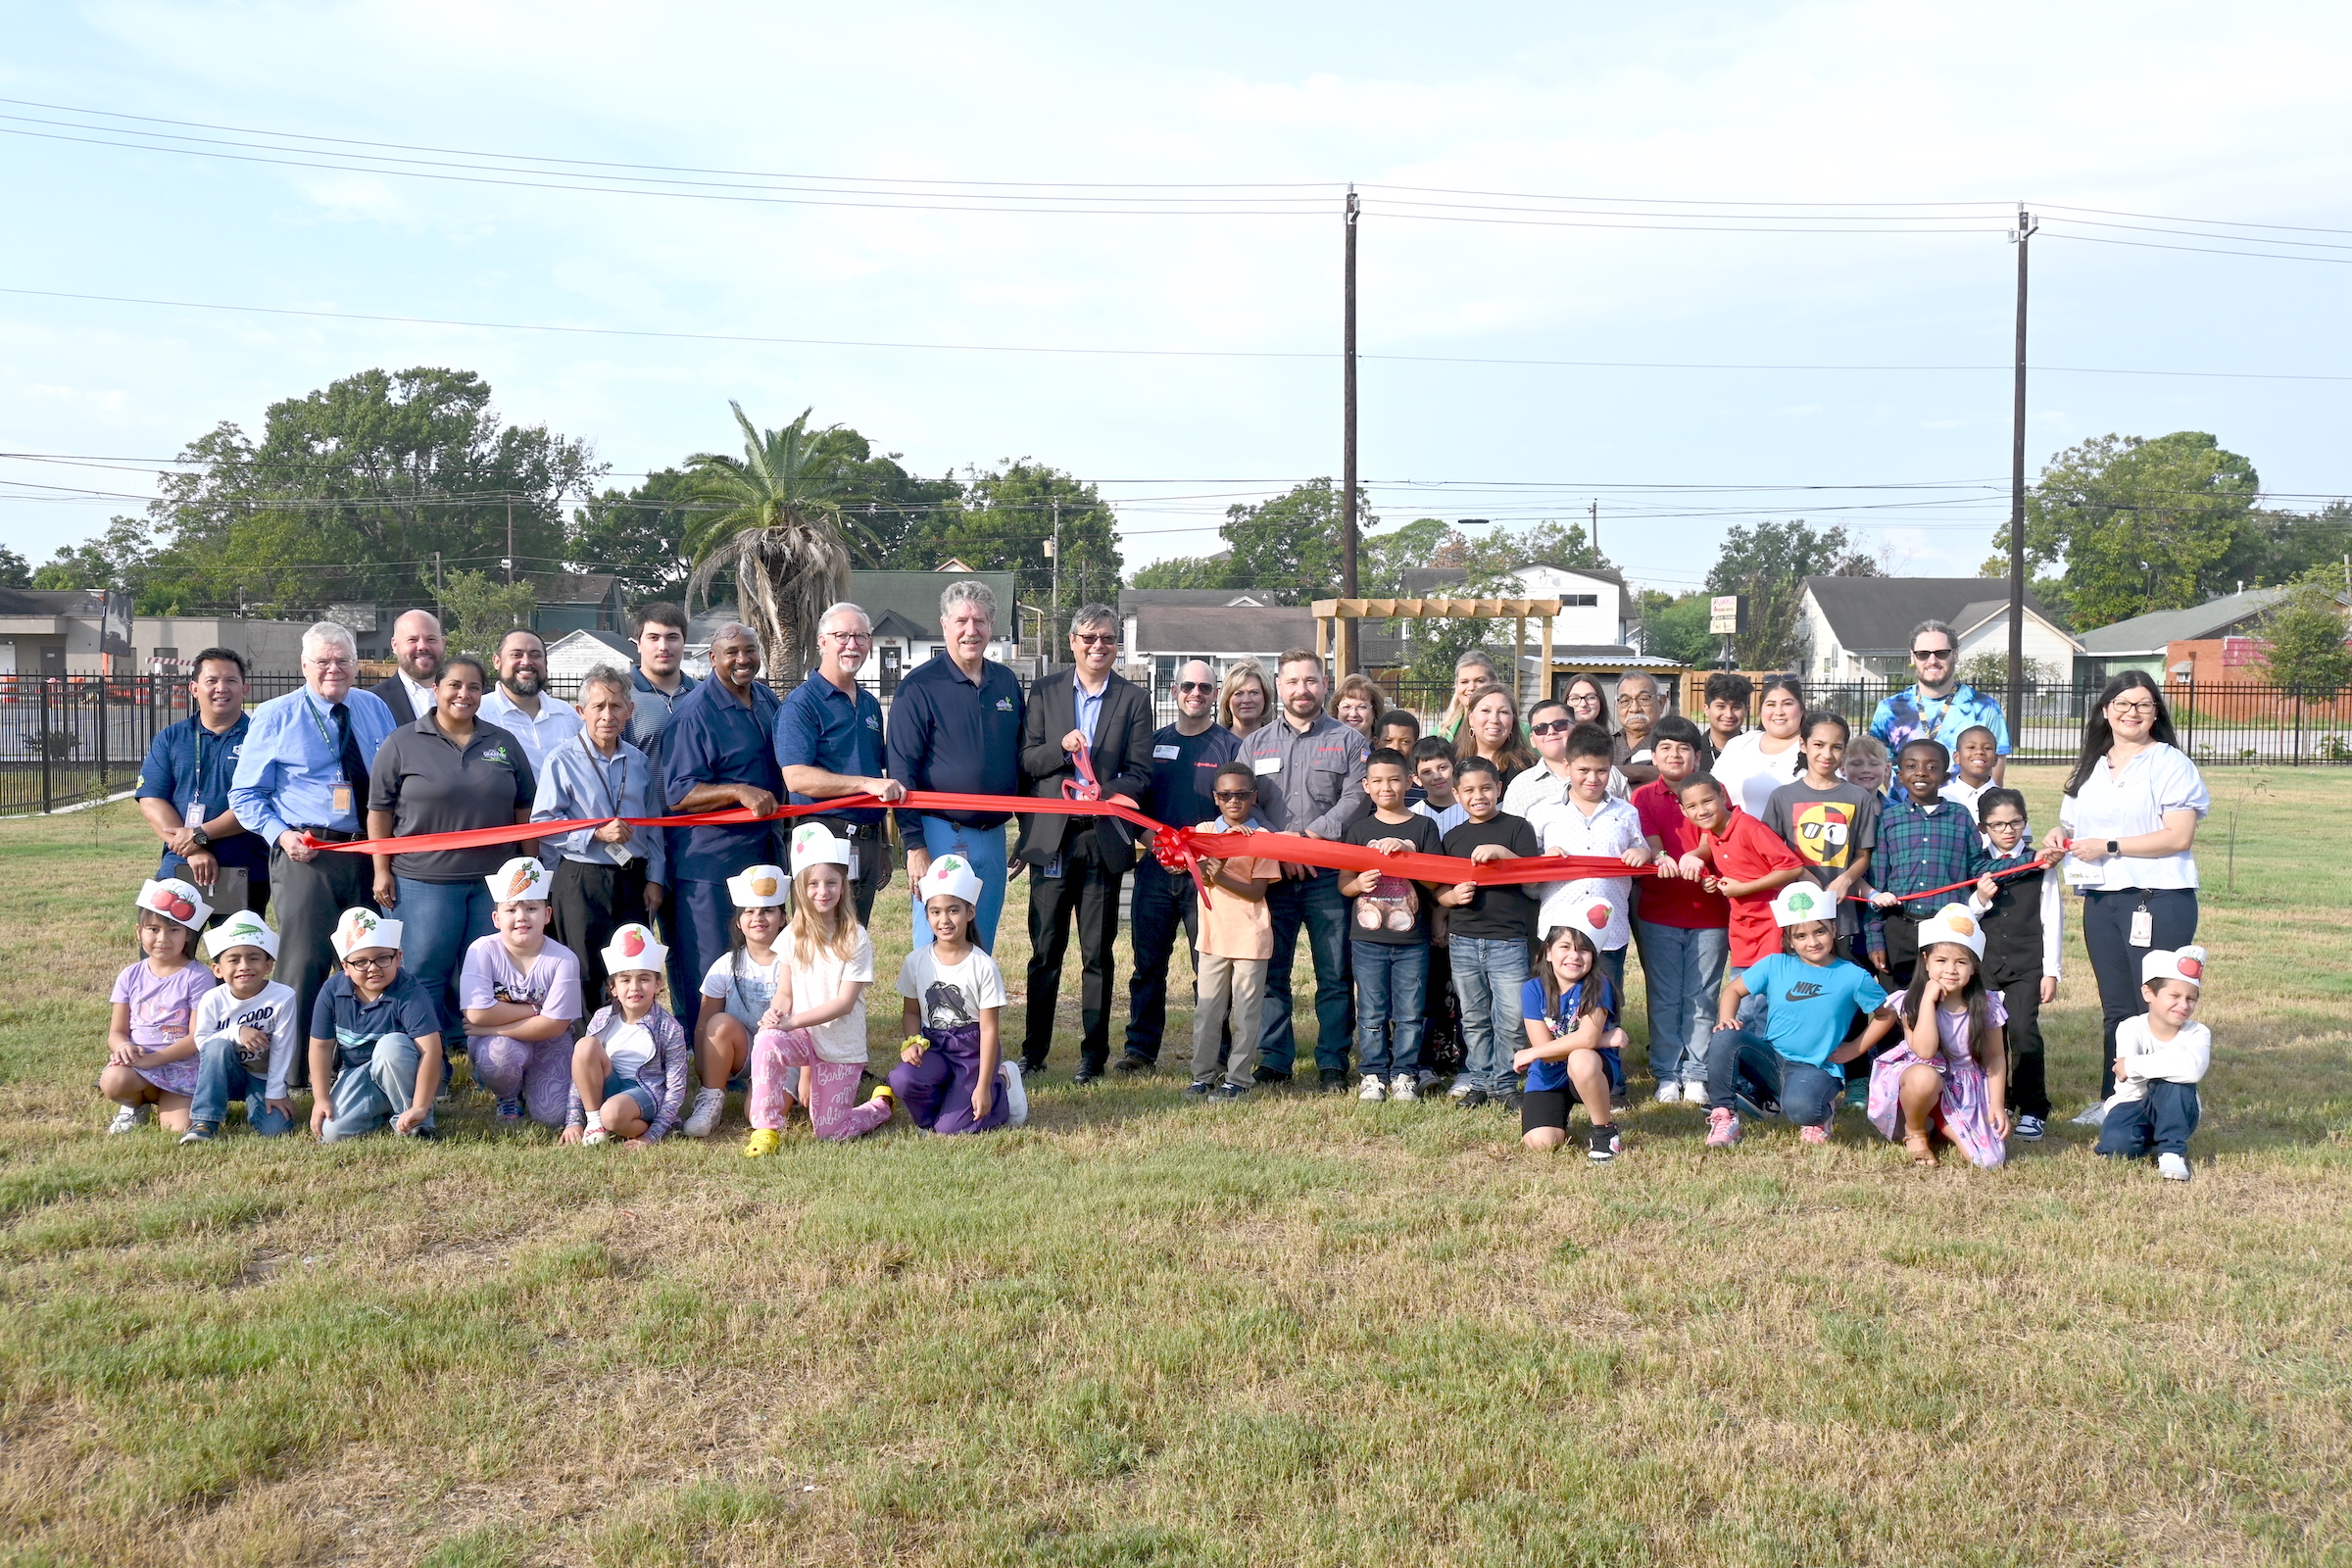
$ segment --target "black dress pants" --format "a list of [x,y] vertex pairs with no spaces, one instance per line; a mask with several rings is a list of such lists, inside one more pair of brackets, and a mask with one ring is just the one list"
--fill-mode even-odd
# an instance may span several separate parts
[[309,861],[296,861],[280,847],[271,848],[270,883],[276,907],[279,947],[274,978],[295,990],[304,1048],[297,1050],[288,1082],[291,1088],[309,1087],[308,1044],[315,998],[339,965],[331,944],[332,933],[344,909],[361,906],[381,913],[373,897],[373,861],[368,856],[322,850]]
[[552,890],[553,936],[577,958],[582,983],[583,1022],[605,1004],[608,977],[602,954],[621,924],[651,924],[646,907],[647,861],[634,858],[624,866],[566,859],[559,862]]
[[1082,1066],[1100,1073],[1107,1061],[1112,955],[1123,873],[1111,870],[1102,860],[1095,831],[1072,833],[1061,858],[1063,875],[1049,878],[1043,866],[1031,868],[1029,924],[1032,954],[1027,969],[1026,1028],[1021,1054],[1025,1071],[1044,1068],[1051,1047],[1059,987],[1073,917],[1076,921],[1082,961]]

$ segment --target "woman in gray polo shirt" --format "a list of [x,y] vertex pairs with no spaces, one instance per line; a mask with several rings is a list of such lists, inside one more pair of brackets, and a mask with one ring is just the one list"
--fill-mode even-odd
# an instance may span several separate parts
[[[521,744],[511,732],[475,717],[487,683],[483,665],[469,655],[447,660],[435,684],[436,709],[391,732],[371,764],[368,835],[374,838],[441,833],[528,822],[536,784]],[[405,922],[403,968],[416,979],[441,1014],[443,1041],[454,1044],[466,1034],[455,983],[467,945],[492,932],[492,904],[485,879],[511,857],[534,853],[532,843],[374,856],[374,896],[383,909]]]

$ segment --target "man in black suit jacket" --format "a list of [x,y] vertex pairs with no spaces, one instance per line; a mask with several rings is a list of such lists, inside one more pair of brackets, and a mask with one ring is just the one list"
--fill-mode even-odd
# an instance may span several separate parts
[[[1135,858],[1134,841],[1115,817],[1091,825],[1085,816],[1026,815],[1014,856],[1030,864],[1030,958],[1027,970],[1027,1021],[1022,1053],[1024,1071],[1041,1071],[1047,1062],[1072,914],[1077,916],[1083,972],[1081,1063],[1074,1081],[1085,1085],[1102,1076],[1107,1060],[1112,954],[1122,880]],[[1063,782],[1077,777],[1075,755],[1083,745],[1104,799],[1118,798],[1133,806],[1147,792],[1152,778],[1152,711],[1147,693],[1110,670],[1119,643],[1118,619],[1108,607],[1097,604],[1076,611],[1069,635],[1074,666],[1039,681],[1029,694],[1023,723],[1022,772],[1033,795],[1058,798]]]
[[436,706],[431,695],[447,649],[443,629],[436,616],[422,610],[410,610],[396,619],[390,644],[398,667],[394,675],[369,689],[387,705],[399,726],[413,724],[422,712]]

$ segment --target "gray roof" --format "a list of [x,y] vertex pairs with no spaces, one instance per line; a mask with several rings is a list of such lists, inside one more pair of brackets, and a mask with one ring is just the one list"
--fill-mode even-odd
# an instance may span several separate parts
[[635,662],[637,651],[634,645],[620,633],[607,629],[581,628],[563,635],[551,647],[551,651],[578,638],[593,640],[620,656],[632,665]]
[[1247,588],[1226,589],[1121,589],[1116,607],[1123,617],[1142,606],[1170,607],[1229,607],[1241,604],[1268,607],[1280,604],[1279,597],[1272,592]]
[[[1842,648],[1856,654],[1907,654],[1910,634],[1921,621],[1939,618],[1967,630],[1972,610],[2005,611],[2006,599],[1998,579],[1976,577],[1890,577],[1808,576],[1804,581]],[[2050,622],[2049,612],[2030,593],[2025,597],[2029,612]]]
[[[1136,652],[1144,658],[1161,654],[1223,657],[1275,653],[1294,647],[1312,649],[1315,645],[1314,615],[1306,606],[1229,609],[1220,605],[1145,605],[1134,607]],[[1361,627],[1358,634],[1358,657],[1366,664],[1382,664],[1402,661],[1403,640]]]
[[[1469,574],[1465,568],[1455,567],[1409,568],[1399,574],[1400,597],[1448,597],[1448,591],[1466,584]],[[1547,562],[1524,563],[1528,566],[1544,566],[1611,583],[1623,590],[1626,585],[1624,575],[1614,567],[1569,566]]]
[[2257,588],[2220,597],[2191,608],[2149,612],[2085,632],[2079,639],[2086,653],[2107,657],[2163,653],[2170,642],[2203,640],[2227,635],[2278,603],[2287,591],[2281,588]]
[[103,613],[103,592],[94,590],[24,590],[0,587],[0,614],[36,617],[94,615]]
[[877,625],[893,611],[916,627],[929,628],[925,635],[935,634],[940,623],[939,597],[951,583],[969,580],[985,583],[997,595],[997,632],[1005,639],[1013,637],[1019,624],[1014,608],[1018,598],[1018,580],[1015,572],[988,570],[967,573],[895,570],[852,570],[848,598],[863,609]]

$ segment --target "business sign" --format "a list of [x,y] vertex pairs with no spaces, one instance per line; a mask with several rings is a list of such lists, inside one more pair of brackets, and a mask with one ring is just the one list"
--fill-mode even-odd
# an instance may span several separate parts
[[1710,612],[1709,631],[1711,635],[1727,636],[1743,634],[1747,628],[1746,600],[1742,595],[1723,595],[1710,598]]

